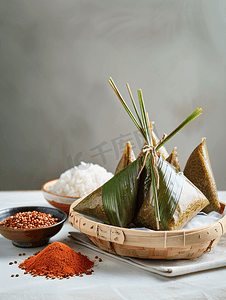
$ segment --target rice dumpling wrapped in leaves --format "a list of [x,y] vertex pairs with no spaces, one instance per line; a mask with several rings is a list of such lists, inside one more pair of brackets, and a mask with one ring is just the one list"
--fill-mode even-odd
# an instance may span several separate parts
[[179,172],[181,171],[180,168],[179,160],[177,152],[177,147],[175,147],[171,153],[166,159],[169,163],[175,167]]
[[132,221],[134,217],[136,210],[137,195],[139,186],[139,179],[137,179],[140,169],[140,161],[141,160],[137,159],[119,172],[102,186],[84,198],[80,201],[75,203],[73,210],[83,214],[97,219],[105,223],[120,227],[127,227]]
[[196,147],[189,157],[184,170],[184,174],[195,186],[199,188],[203,193],[209,201],[210,203],[203,211],[207,213],[214,211],[221,213],[221,206],[218,197],[217,189],[208,153],[207,148],[206,142],[206,138],[203,138],[201,143]]
[[78,212],[85,215],[95,218],[103,222],[104,223],[108,223],[108,219],[105,212],[103,205],[102,198],[102,186],[83,198],[78,200],[74,203],[73,204],[75,205],[73,209]]
[[136,159],[134,152],[133,152],[131,143],[128,141],[126,144],[123,155],[122,156],[116,168],[115,173],[116,174],[130,164]]
[[[186,224],[205,207],[209,204],[209,202],[199,189],[195,186],[180,172],[160,156],[158,162],[159,184],[159,188],[157,193],[158,197],[158,203],[161,217],[159,227],[160,230],[172,230],[181,229]],[[152,189],[149,190],[133,222],[137,227],[145,227],[150,229],[157,230],[157,226],[155,214],[155,209],[153,201],[153,196]]]

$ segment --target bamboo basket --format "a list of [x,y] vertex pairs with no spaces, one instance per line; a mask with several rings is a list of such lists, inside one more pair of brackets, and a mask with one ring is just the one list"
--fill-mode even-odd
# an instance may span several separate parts
[[[81,232],[87,235],[92,242],[101,249],[114,254],[145,259],[163,259],[167,260],[180,259],[194,259],[200,257],[203,253],[211,251],[211,248],[217,245],[220,238],[226,231],[226,215],[218,221],[207,226],[196,229],[168,231],[146,231],[134,229],[122,228],[108,225],[96,222],[85,217],[74,211],[73,212],[73,207],[80,201],[78,200],[71,205],[69,215],[69,221],[72,226]],[[225,204],[221,203],[223,211]]]

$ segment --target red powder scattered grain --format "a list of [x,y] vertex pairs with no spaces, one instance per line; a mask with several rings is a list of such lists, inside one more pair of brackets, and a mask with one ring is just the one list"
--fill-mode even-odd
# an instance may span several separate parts
[[52,278],[57,278],[61,279],[70,277],[75,275],[80,276],[84,273],[85,274],[94,266],[94,262],[90,261],[87,256],[83,255],[80,252],[76,252],[68,246],[60,242],[54,242],[48,246],[38,254],[25,260],[23,263],[19,264],[20,268],[33,275],[45,276],[47,279]]

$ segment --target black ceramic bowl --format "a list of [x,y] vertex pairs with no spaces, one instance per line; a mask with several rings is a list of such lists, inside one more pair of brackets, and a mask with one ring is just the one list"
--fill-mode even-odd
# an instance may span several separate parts
[[7,208],[0,211],[0,222],[2,222],[10,216],[14,215],[19,212],[36,211],[48,214],[52,214],[54,217],[59,219],[59,222],[54,225],[46,227],[37,228],[29,229],[15,229],[1,225],[0,226],[0,233],[6,238],[12,240],[13,245],[20,247],[26,248],[31,247],[38,247],[47,244],[50,238],[59,232],[67,218],[67,214],[59,209],[49,207],[35,206],[23,206],[21,207]]

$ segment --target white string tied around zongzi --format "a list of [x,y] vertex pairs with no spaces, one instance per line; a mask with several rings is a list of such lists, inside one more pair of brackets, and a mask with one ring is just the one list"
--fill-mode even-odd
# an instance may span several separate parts
[[162,139],[158,142],[156,146],[147,145],[147,144],[143,146],[142,151],[145,155],[144,161],[142,166],[137,177],[138,180],[142,171],[145,166],[148,154],[150,153],[152,160],[154,174],[155,178],[156,185],[157,191],[159,188],[159,175],[157,166],[158,162],[158,156],[156,152],[156,149],[160,143],[161,144],[164,141],[167,136],[168,135],[164,134],[163,135]]
[[152,161],[154,174],[155,178],[156,185],[157,191],[159,188],[159,176],[157,166],[158,160],[158,156],[155,149],[156,147],[149,145],[144,145],[144,148],[143,146],[142,151],[145,155],[143,165],[142,165],[138,175],[137,178],[138,180],[139,178],[141,173],[145,166],[148,154],[150,153]]

